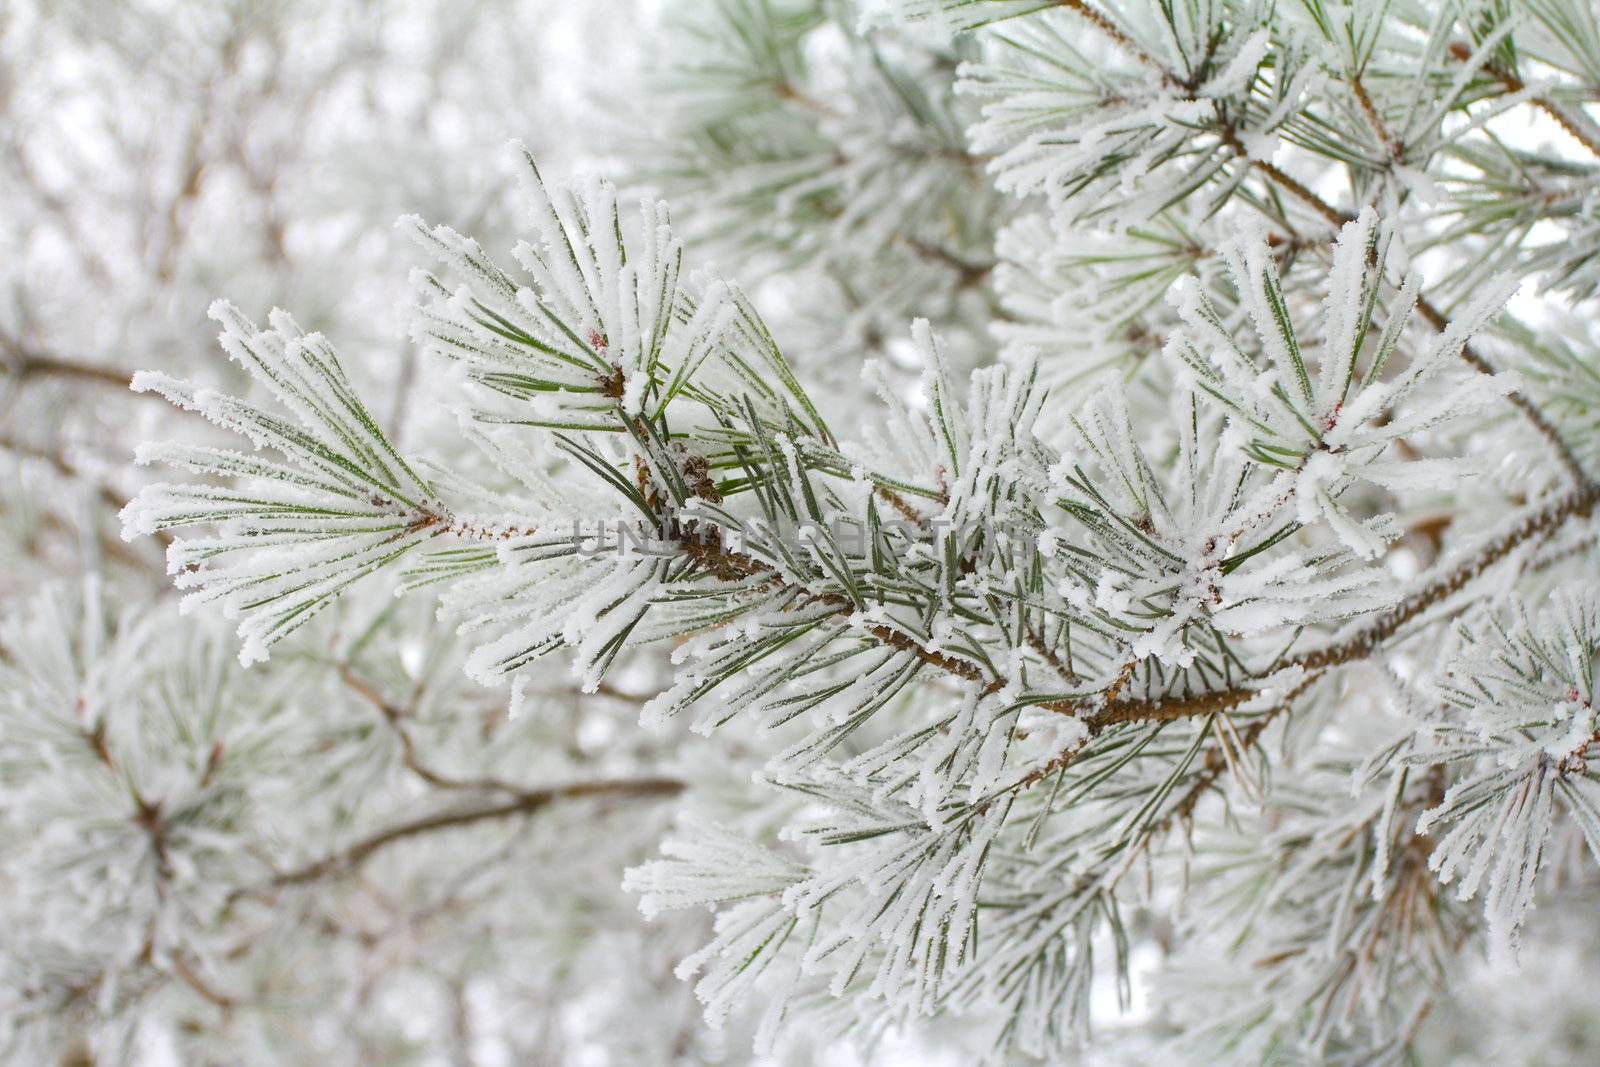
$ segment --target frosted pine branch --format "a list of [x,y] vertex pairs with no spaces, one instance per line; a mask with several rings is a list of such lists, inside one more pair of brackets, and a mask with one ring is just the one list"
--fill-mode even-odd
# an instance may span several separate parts
[[[186,618],[91,581],[8,606],[0,633],[0,853],[19,871],[0,959],[32,1049],[61,1047],[54,1024],[93,998],[102,1052],[150,1019],[205,1017],[178,1054],[201,1060],[287,1002],[338,1001],[378,1028],[412,985],[437,990],[450,1040],[353,1056],[471,1059],[479,1050],[636,1063],[873,1055],[880,1039],[952,1042],[962,1063],[1404,1063],[1523,1048],[1526,1034],[1587,1033],[1538,1014],[1586,985],[1600,827],[1595,510],[1600,501],[1600,340],[1594,319],[1600,39],[1575,5],[917,0],[720,0],[663,12],[647,55],[605,52],[604,92],[627,104],[594,141],[615,176],[552,180],[549,148],[509,147],[521,220],[441,192],[395,226],[415,257],[398,360],[367,300],[333,299],[256,323],[222,300],[211,306],[230,363],[142,357],[141,463],[179,471],[169,482],[98,463],[71,434],[0,431],[31,472],[120,499],[124,538],[161,535]],[[253,146],[210,160],[209,114],[245,90],[208,95],[148,227],[159,293],[207,269],[183,244],[212,172],[252,181]],[[53,340],[20,318],[6,388],[46,402],[124,373],[38,354],[111,349]],[[45,572],[66,529],[78,554],[94,547],[52,499],[0,525],[0,547]],[[281,265],[311,238],[278,222],[263,247]],[[275,291],[232,280],[238,299],[265,307]],[[382,259],[343,267],[379,285]]]

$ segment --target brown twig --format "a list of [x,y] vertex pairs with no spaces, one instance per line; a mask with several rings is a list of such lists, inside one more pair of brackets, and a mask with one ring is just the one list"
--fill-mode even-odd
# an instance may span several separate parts
[[[720,580],[734,582],[756,579],[761,588],[775,588],[783,584],[782,576],[772,567],[751,557],[696,538],[690,538],[680,543],[686,554]],[[923,662],[967,681],[986,682],[997,689],[999,683],[987,678],[982,668],[970,661],[925,648],[915,637],[881,624],[867,623],[862,629],[885,645],[913,655]],[[844,595],[829,593],[816,594],[795,590],[796,598],[804,602],[824,604],[842,612],[857,611],[856,603]]]
[[357,674],[349,663],[341,663],[338,669],[339,677],[346,687],[359,695],[377,710],[400,744],[402,764],[420,779],[437,788],[449,790],[470,790],[506,793],[515,796],[525,795],[525,790],[511,783],[492,777],[461,779],[435,771],[420,760],[414,741],[403,720],[411,717],[412,713],[391,703],[373,686]]
[[1125,54],[1161,77],[1170,87],[1181,87],[1182,83],[1165,66],[1141,47],[1109,17],[1086,0],[1055,0],[1056,5],[1070,11],[1085,20]]
[[254,895],[266,890],[303,884],[352,870],[375,853],[395,843],[439,831],[469,826],[534,813],[558,801],[595,798],[650,799],[676,795],[686,787],[682,781],[664,776],[632,779],[601,779],[523,792],[507,801],[439,812],[396,825],[363,838],[342,849],[277,875],[261,890],[237,890],[234,895]]
[[104,384],[127,390],[130,382],[130,375],[122,370],[102,364],[74,360],[33,349],[9,338],[0,337],[0,347],[4,348],[8,358],[3,363],[16,378],[23,380],[32,377],[57,377]]
[[[88,473],[60,453],[48,451],[0,434],[0,451],[7,451],[21,457],[46,464],[62,477],[89,482],[95,489],[102,503],[114,511],[120,511],[128,502],[111,487]],[[110,537],[101,538],[103,548],[107,554],[131,563],[139,562],[121,541]],[[161,530],[154,533],[158,540],[169,547],[174,537],[169,531]]]
[[900,236],[900,240],[912,251],[922,259],[947,266],[958,274],[961,286],[965,288],[975,287],[985,282],[997,265],[994,261],[979,262],[968,259],[939,245],[911,236]]
[[1391,161],[1397,162],[1403,158],[1405,146],[1399,139],[1393,136],[1379,114],[1358,72],[1350,77],[1349,83],[1360,110],[1369,127],[1382,144]]
[[[1535,429],[1557,455],[1558,460],[1572,482],[1577,486],[1592,485],[1592,480],[1565,440],[1539,409],[1520,392],[1507,393],[1507,400]],[[1419,297],[1417,303],[1418,312],[1436,332],[1443,333],[1447,326],[1447,318],[1426,298]],[[1468,343],[1463,343],[1459,357],[1482,374],[1494,374],[1494,366]]]
[[[1591,133],[1582,129],[1557,104],[1545,97],[1531,97],[1528,102],[1551,118],[1569,135],[1597,158],[1600,158],[1600,144]],[[1495,80],[1511,94],[1525,92],[1527,84],[1514,72],[1493,63],[1483,65],[1483,71]],[[1473,51],[1465,42],[1456,42],[1449,47],[1450,55],[1461,63],[1471,59]]]

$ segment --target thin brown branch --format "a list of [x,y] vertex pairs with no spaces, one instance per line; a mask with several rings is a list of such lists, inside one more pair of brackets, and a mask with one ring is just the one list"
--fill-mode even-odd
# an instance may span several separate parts
[[169,961],[170,972],[186,986],[206,1001],[225,1013],[232,1011],[239,1003],[237,999],[218,990],[194,969],[180,953],[173,953]]
[[434,770],[421,761],[413,739],[403,720],[412,717],[412,712],[398,707],[389,701],[373,686],[357,674],[349,663],[341,663],[338,669],[339,677],[345,686],[360,696],[377,710],[400,744],[402,764],[420,779],[440,789],[500,792],[521,797],[526,793],[521,787],[497,778],[485,777],[470,779],[457,778]]
[[907,521],[920,527],[927,519],[897,491],[883,486],[874,486],[874,492],[886,501]]
[[[1325,201],[1301,183],[1271,163],[1249,158],[1231,128],[1224,128],[1222,138],[1231,147],[1271,181],[1309,207],[1335,227],[1341,227],[1355,218]],[[1572,482],[1580,486],[1591,484],[1592,480],[1566,442],[1539,409],[1519,391],[1507,393],[1507,400],[1549,445]],[[1417,307],[1420,314],[1436,332],[1444,332],[1448,324],[1447,318],[1425,298],[1419,297]],[[1459,358],[1481,373],[1492,374],[1495,370],[1492,364],[1473,348],[1470,343],[1463,343]]]
[[[212,75],[199,87],[197,111],[190,119],[186,132],[178,186],[168,199],[162,214],[161,242],[155,263],[156,278],[163,284],[169,283],[176,274],[179,255],[187,240],[192,211],[204,187],[209,165],[204,149],[213,129],[220,119],[218,112],[222,88],[217,75]],[[234,19],[220,49],[218,71],[231,72],[235,69],[238,52],[245,42],[247,31],[246,20],[242,15]]]
[[773,84],[772,89],[775,97],[782,102],[788,103],[822,118],[835,121],[844,119],[845,115],[833,106],[819,100],[805,92],[788,80],[779,80]]
[[[1529,103],[1555,121],[1564,131],[1593,155],[1600,159],[1600,143],[1591,132],[1583,129],[1551,99],[1536,96],[1529,99]],[[1510,94],[1522,93],[1527,89],[1526,83],[1515,72],[1492,63],[1483,67],[1484,72],[1494,79]],[[1474,54],[1466,44],[1458,42],[1450,47],[1451,56],[1464,63]]]
[[0,339],[8,357],[4,364],[13,375],[20,380],[36,377],[53,377],[104,384],[127,390],[130,382],[130,375],[120,369],[100,364],[69,359],[32,349],[8,339]]
[[1282,666],[1318,670],[1366,658],[1421,614],[1453,595],[1520,546],[1534,538],[1552,532],[1573,517],[1589,515],[1600,500],[1600,488],[1591,483],[1553,500],[1516,521],[1510,528],[1484,545],[1467,560],[1433,581],[1348,640],[1289,659]]
[[[732,582],[757,579],[762,588],[777,588],[783,583],[782,576],[770,566],[744,554],[731,551],[718,544],[709,544],[691,537],[680,544],[686,554],[719,579]],[[868,623],[862,629],[885,645],[913,655],[923,662],[967,681],[985,682],[997,689],[999,683],[986,677],[985,672],[976,663],[925,648],[915,637],[881,624]],[[825,604],[842,612],[855,612],[856,603],[843,595],[829,593],[817,594],[795,591],[801,602]]]
[[[1337,229],[1355,218],[1328,203],[1302,183],[1269,161],[1259,160],[1244,156],[1252,166],[1275,184],[1310,208]],[[1236,134],[1230,129],[1227,141],[1231,142],[1230,147],[1237,144]],[[1238,150],[1243,153],[1243,146],[1238,144]]]
[[1556,104],[1545,98],[1536,97],[1532,99],[1531,103],[1552,118],[1566,132],[1593,155],[1600,159],[1600,143],[1588,132],[1582,129]]
[[1140,46],[1108,16],[1086,0],[1054,0],[1058,6],[1074,13],[1091,25],[1125,54],[1158,75],[1170,85],[1176,87],[1182,84],[1164,65]]
[[[1189,821],[1200,801],[1220,780],[1231,764],[1219,747],[1208,750],[1204,764],[1196,779],[1167,815],[1151,824],[1142,836],[1141,845],[1151,842],[1177,823]],[[1252,748],[1270,725],[1290,709],[1293,701],[1312,681],[1307,679],[1270,710],[1250,722],[1239,735],[1239,746],[1242,752]]]
[[1061,680],[1070,684],[1078,681],[1079,677],[1073,669],[1061,660],[1055,649],[1049,647],[1041,636],[1030,626],[1025,626],[1024,640],[1051,668]]
[[602,678],[596,685],[593,693],[621,702],[637,705],[643,705],[653,698],[654,694],[646,693],[633,693],[619,688]]
[[[1506,399],[1530,423],[1556,454],[1569,479],[1577,486],[1593,485],[1593,481],[1565,440],[1539,409],[1520,392],[1510,392]],[[1447,318],[1428,299],[1419,297],[1417,304],[1418,311],[1434,330],[1442,333],[1447,327]],[[1461,347],[1460,358],[1481,373],[1494,374],[1493,365],[1467,342]]]
[[[1284,660],[1272,666],[1262,677],[1296,669],[1312,677],[1330,669],[1363,660],[1377,653],[1408,624],[1453,595],[1523,544],[1554,531],[1569,519],[1589,514],[1600,501],[1600,488],[1592,485],[1563,495],[1524,516],[1461,563],[1427,583],[1395,607],[1344,640]],[[1132,722],[1167,721],[1228,711],[1261,694],[1259,688],[1237,686],[1200,695],[1153,701],[1143,700],[1109,701],[1090,718],[1092,729]],[[1053,703],[1040,706],[1080,715],[1086,708],[1071,703],[1061,707]]]
[[[363,838],[344,848],[274,876],[264,889],[280,888],[312,882],[354,869],[375,853],[395,843],[441,831],[531,814],[559,801],[594,798],[649,799],[674,796],[686,787],[681,780],[664,777],[648,777],[633,779],[600,779],[524,792],[506,801],[439,812],[396,825]],[[244,889],[235,896],[252,892]]]
[[1393,136],[1379,114],[1359,74],[1355,74],[1350,78],[1349,83],[1363,117],[1388,154],[1391,161],[1397,162],[1403,158],[1405,146],[1399,139]]
[[994,261],[980,262],[970,260],[939,245],[911,236],[899,236],[900,240],[912,251],[922,259],[943,265],[955,271],[959,275],[961,287],[970,288],[982,284],[992,273],[996,265]]
[[1109,726],[1137,722],[1170,721],[1227,712],[1260,695],[1260,690],[1242,686],[1193,696],[1159,699],[1116,699],[1105,701],[1097,710],[1088,703],[1055,701],[1039,705],[1047,709],[1086,717],[1092,731],[1097,731]]
[[[62,477],[85,481],[93,485],[102,502],[113,511],[120,511],[128,502],[111,487],[88,473],[60,453],[48,451],[0,434],[0,451],[7,451],[21,457],[46,464]],[[118,538],[102,537],[102,547],[108,555],[136,565],[138,560]],[[168,531],[156,531],[155,536],[165,545],[171,545],[174,536]]]

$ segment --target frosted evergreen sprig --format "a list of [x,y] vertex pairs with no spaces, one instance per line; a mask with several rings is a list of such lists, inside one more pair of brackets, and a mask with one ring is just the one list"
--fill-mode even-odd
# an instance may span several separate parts
[[1497,947],[1512,948],[1533,900],[1559,804],[1600,859],[1600,783],[1588,764],[1597,743],[1595,667],[1600,648],[1600,608],[1592,588],[1559,593],[1537,613],[1522,605],[1510,620],[1489,619],[1482,627],[1462,630],[1460,651],[1441,670],[1435,686],[1445,708],[1440,717],[1424,726],[1420,747],[1406,757],[1409,762],[1450,764],[1461,770],[1439,802],[1419,817],[1417,830],[1437,840],[1429,861],[1445,883],[1456,882],[1462,900],[1483,892],[1490,933]]
[[[225,611],[241,616],[242,660],[264,659],[268,645],[303,625],[350,584],[400,557],[454,521],[435,505],[430,488],[394,449],[351,388],[330,345],[318,334],[303,334],[287,313],[274,312],[271,328],[264,332],[220,300],[210,312],[225,328],[220,338],[226,351],[268,389],[284,415],[156,373],[136,375],[133,389],[153,392],[245,438],[255,449],[274,448],[281,461],[235,450],[177,444],[151,445],[140,451],[140,462],[163,462],[194,473],[255,480],[253,490],[190,483],[151,485],[123,513],[124,539],[196,524],[225,525],[227,533],[214,538],[176,540],[168,550],[168,566],[179,588],[199,588],[184,603],[221,600]],[[218,567],[215,562],[247,550],[252,557],[249,568]]]
[[[355,397],[326,344],[277,314],[266,332],[230,316],[225,337],[273,408],[151,377],[140,380],[277,455],[192,448],[149,451],[225,484],[154,487],[128,510],[129,529],[219,526],[217,537],[175,543],[178,581],[237,614],[252,657],[404,554],[404,589],[437,586],[474,680],[509,687],[518,722],[534,711],[548,656],[562,655],[583,692],[603,695],[642,648],[670,646],[670,677],[640,700],[646,725],[735,738],[756,778],[736,799],[695,797],[695,777],[603,781],[714,808],[626,878],[648,911],[712,909],[711,939],[680,966],[718,1023],[765,996],[765,1041],[835,1011],[860,1030],[952,1013],[983,1029],[993,1059],[1058,1056],[1086,1035],[1097,980],[1130,997],[1133,941],[1197,870],[1190,950],[1227,956],[1233,994],[1169,997],[1199,1048],[1358,1063],[1404,1058],[1480,921],[1439,884],[1484,897],[1488,938],[1502,947],[1523,927],[1557,833],[1595,837],[1584,689],[1594,654],[1587,592],[1493,632],[1468,628],[1464,653],[1427,687],[1445,706],[1391,720],[1372,694],[1438,656],[1444,621],[1512,588],[1572,576],[1599,493],[1582,440],[1592,344],[1522,325],[1503,308],[1535,269],[1582,282],[1582,249],[1477,251],[1540,217],[1537,166],[1494,145],[1506,117],[1538,109],[1585,146],[1580,45],[1551,41],[1552,11],[1510,20],[1500,6],[1132,4],[909,3],[908,30],[835,40],[858,95],[929,86],[842,112],[806,71],[835,25],[811,4],[719,3],[702,28],[741,44],[728,65],[675,70],[706,91],[670,135],[696,212],[757,254],[739,265],[753,277],[819,269],[847,291],[906,262],[938,260],[963,294],[998,294],[1003,364],[963,373],[972,349],[939,289],[908,337],[862,345],[900,365],[870,364],[848,398],[817,385],[807,331],[713,275],[689,272],[664,205],[647,199],[636,218],[595,178],[552,189],[518,151],[531,232],[506,270],[471,239],[408,219],[402,225],[443,267],[418,275],[414,339],[456,368],[468,462],[403,461]],[[543,810],[566,792],[440,774],[399,740],[415,770],[495,798],[436,817],[473,826]],[[404,822],[280,873],[288,887],[319,882],[423,823]],[[965,211],[958,194],[977,163],[1026,201]],[[985,108],[961,137],[946,74]],[[993,27],[948,47],[920,36],[942,15],[947,32]],[[906,269],[883,306],[897,308],[925,274]],[[1483,192],[1503,180],[1521,191],[1504,215]],[[758,241],[750,229],[780,207],[784,223]],[[1550,169],[1580,188],[1585,163]]]

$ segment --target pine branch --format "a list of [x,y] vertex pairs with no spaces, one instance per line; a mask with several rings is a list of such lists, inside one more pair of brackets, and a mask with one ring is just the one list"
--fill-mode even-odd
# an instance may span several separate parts
[[[1320,216],[1336,231],[1356,218],[1330,204],[1301,182],[1269,161],[1254,158],[1248,153],[1232,120],[1222,120],[1215,131],[1219,138],[1238,158]],[[1579,487],[1591,484],[1592,480],[1561,435],[1535,405],[1520,393],[1512,392],[1507,399],[1555,452],[1570,480]],[[1104,36],[1139,62],[1157,71],[1170,86],[1193,89],[1142,49],[1107,16],[1080,0],[1057,0],[1064,6],[1081,15]],[[1444,332],[1447,319],[1424,298],[1419,298],[1418,307],[1435,331]],[[1462,359],[1482,373],[1493,373],[1492,365],[1467,343],[1461,349]],[[1380,137],[1389,137],[1368,99],[1365,109],[1372,112],[1371,118]],[[1364,89],[1357,96],[1364,97]]]
[[[687,282],[664,205],[648,203],[630,228],[604,182],[553,192],[527,160],[534,239],[516,250],[527,277],[502,271],[476,243],[442,228],[408,227],[451,276],[419,275],[418,340],[462,367],[476,402],[466,434],[494,465],[488,486],[422,478],[367,415],[325,341],[276,316],[266,332],[223,310],[228,347],[279,404],[271,410],[153,376],[143,382],[256,444],[252,453],[176,447],[147,453],[226,483],[152,489],[129,527],[213,526],[220,536],[179,543],[203,594],[240,614],[255,656],[354,582],[418,547],[407,584],[450,583],[441,603],[476,635],[465,669],[522,699],[536,658],[565,647],[585,690],[639,702],[604,681],[621,651],[674,640],[672,686],[644,706],[653,719],[695,708],[697,732],[734,719],[785,735],[761,779],[802,798],[779,817],[781,848],[720,831],[629,878],[652,908],[710,903],[719,913],[699,992],[715,1015],[773,965],[802,976],[833,969],[833,993],[868,991],[907,1011],[1000,1007],[1009,1043],[1032,996],[1028,1054],[1054,1055],[1088,985],[1096,934],[1124,935],[1116,904],[1124,875],[1234,777],[1276,839],[1281,818],[1297,868],[1263,875],[1260,890],[1300,907],[1301,878],[1339,878],[1362,921],[1433,904],[1418,842],[1404,845],[1405,886],[1373,877],[1374,908],[1363,899],[1370,820],[1329,821],[1325,795],[1253,774],[1257,758],[1299,769],[1306,748],[1349,741],[1305,692],[1343,666],[1384,657],[1452,617],[1500,563],[1515,562],[1600,503],[1600,489],[1543,411],[1518,393],[1510,401],[1551,446],[1573,484],[1524,510],[1494,536],[1432,566],[1401,601],[1383,555],[1407,520],[1373,512],[1365,485],[1433,510],[1460,470],[1454,459],[1424,460],[1406,442],[1499,403],[1508,383],[1472,345],[1512,290],[1497,280],[1446,315],[1420,295],[1414,274],[1390,289],[1385,255],[1409,239],[1404,213],[1349,215],[1315,192],[1323,185],[1258,158],[1262,140],[1284,129],[1401,197],[1418,177],[1400,164],[1433,142],[1401,143],[1359,75],[1346,76],[1354,104],[1285,126],[1311,65],[1273,49],[1271,13],[1164,9],[1173,37],[1134,36],[1086,0],[1054,0],[1130,56],[1104,82],[1059,63],[1064,113],[1095,115],[1062,135],[1026,60],[979,86],[1032,103],[984,110],[999,143],[1022,130],[1014,189],[1086,202],[1074,221],[1157,217],[1157,223],[1079,251],[1059,273],[1099,271],[1130,290],[1114,321],[1119,345],[1130,319],[1160,340],[1174,383],[1141,378],[1082,407],[1059,442],[1038,428],[1044,388],[1030,362],[980,370],[961,394],[925,321],[911,332],[929,370],[920,406],[886,373],[858,440],[833,436],[744,294],[702,274]],[[261,896],[346,873],[394,842],[535,813],[562,799],[670,797],[686,787],[675,779],[605,780],[539,789],[439,770],[412,736],[417,714],[344,662],[341,683],[380,715],[395,744],[375,751],[455,802],[374,832],[235,894]],[[1518,844],[1514,878],[1539,866],[1538,850],[1477,812],[1477,795],[1539,831],[1557,790],[1577,820],[1589,817],[1593,698],[1542,679],[1519,698],[1550,733],[1491,772],[1468,767],[1430,815],[1466,826],[1454,840]],[[805,222],[835,221],[834,242],[880,208],[879,239],[987,285],[990,265],[946,246],[912,194],[856,204],[830,182],[826,150],[814,171],[779,166],[720,206],[744,212],[778,188],[803,190]],[[1296,943],[1261,965],[1326,967],[1339,990],[1359,988],[1382,931],[1370,926],[1323,957]],[[1482,749],[1409,750],[1422,731],[1362,764],[1362,789],[1412,760],[1474,760]],[[1235,218],[1192,220],[1238,196],[1273,221],[1271,240],[1224,240]],[[620,524],[594,540],[610,561],[556,530],[562,515]],[[1017,32],[1049,66],[1056,19]],[[1074,292],[1041,266],[1030,310]],[[730,540],[750,524],[802,529],[798,540]],[[1285,729],[1283,755],[1262,742],[1273,725],[1303,720],[1314,739]],[[955,181],[937,144],[922,161],[947,192]],[[831,519],[870,531],[871,551],[826,529]],[[816,114],[815,102],[780,80],[778,100]],[[1170,383],[1166,423],[1151,429],[1151,401]],[[1128,166],[1149,181],[1133,194],[1113,188]],[[762,113],[792,132],[797,120],[767,99]],[[1040,9],[1026,0],[985,10],[1004,18]],[[1322,297],[1316,332],[1299,318],[1313,294]],[[486,518],[459,513],[440,497],[473,501]],[[1471,524],[1464,495],[1450,514],[1459,531]],[[910,18],[948,8],[910,0]],[[880,174],[902,175],[894,144]],[[1169,319],[1149,302],[1171,287]],[[1040,240],[1025,255],[1061,255]]]
[[[1510,392],[1505,398],[1529,423],[1555,453],[1570,480],[1577,486],[1593,485],[1593,481],[1561,435],[1537,407],[1520,392]],[[1269,162],[1249,159],[1248,163],[1278,186],[1311,208],[1332,225],[1338,227],[1353,221],[1353,217],[1329,204],[1301,183]],[[1424,297],[1418,297],[1417,308],[1436,332],[1443,333],[1449,320]],[[1460,355],[1465,362],[1481,373],[1494,374],[1494,366],[1473,348],[1469,342],[1462,345]],[[1233,134],[1231,144],[1244,157],[1243,147]]]
[[[1286,671],[1302,672],[1310,678],[1337,667],[1362,661],[1380,652],[1408,624],[1464,588],[1519,547],[1535,539],[1549,534],[1571,519],[1588,516],[1600,500],[1600,487],[1590,486],[1566,494],[1531,511],[1445,573],[1426,582],[1398,606],[1339,642],[1281,660],[1260,675],[1263,680]],[[1260,695],[1260,690],[1244,685],[1190,697],[1172,698],[1161,701],[1111,701],[1089,720],[1096,728],[1125,723],[1173,720],[1226,712]],[[1075,714],[1085,709],[1080,705],[1041,704],[1047,708]]]
[[[1530,538],[1546,534],[1574,516],[1588,514],[1600,496],[1600,485],[1590,483],[1542,506],[1449,573],[1426,584],[1402,604],[1344,642],[1274,664],[1261,678],[1267,678],[1287,669],[1315,673],[1372,656],[1411,620],[1456,592]],[[1150,700],[1117,698],[1137,662],[1129,659],[1112,683],[1093,696],[1081,699],[1037,701],[1034,706],[1084,719],[1093,735],[1107,727],[1131,723],[1172,721],[1226,712],[1260,695],[1259,688],[1244,686],[1197,695]],[[748,585],[752,593],[782,589],[794,604],[824,604],[842,616],[857,612],[858,604],[842,594],[811,592],[789,586],[778,571],[762,562],[691,533],[678,539],[678,547],[706,571],[723,582]],[[1003,682],[970,660],[928,649],[916,638],[887,626],[869,622],[862,629],[887,647],[911,654],[924,663],[964,681],[983,683],[985,694],[998,690]],[[493,540],[503,535],[440,519],[440,527],[458,535]]]

